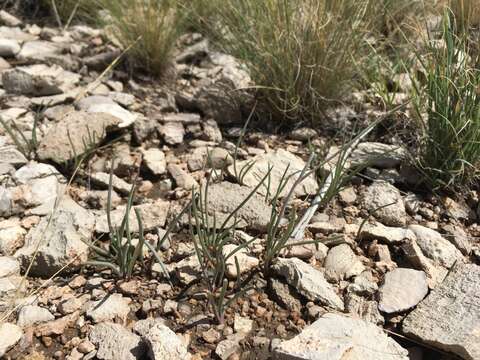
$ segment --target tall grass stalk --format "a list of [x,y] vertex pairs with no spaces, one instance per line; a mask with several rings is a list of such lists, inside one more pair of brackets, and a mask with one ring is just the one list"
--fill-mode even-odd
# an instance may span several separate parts
[[480,70],[477,66],[480,59],[478,55],[472,57],[468,55],[465,36],[455,35],[454,17],[445,15],[443,22],[443,32],[442,41],[429,41],[429,51],[425,56],[417,52],[417,58],[420,64],[425,80],[413,76],[414,82],[414,99],[415,109],[418,117],[424,120],[421,124],[422,140],[418,161],[419,168],[424,176],[426,183],[434,189],[443,188],[451,188],[472,183],[480,177]]
[[157,76],[164,75],[171,64],[171,56],[178,38],[184,30],[186,25],[185,18],[185,12],[181,11],[178,0],[97,0],[103,9],[107,10],[106,23],[109,27],[111,34],[125,49],[136,43],[128,54],[133,58],[135,63]]
[[357,70],[354,60],[362,56],[364,31],[365,22],[368,18],[369,0],[302,0],[298,1],[278,0],[224,0],[216,9],[215,24],[218,36],[214,39],[219,47],[242,61],[249,70],[255,84],[259,100],[259,108],[264,116],[271,116],[276,120],[298,121],[303,120],[320,120],[325,107],[342,98]]

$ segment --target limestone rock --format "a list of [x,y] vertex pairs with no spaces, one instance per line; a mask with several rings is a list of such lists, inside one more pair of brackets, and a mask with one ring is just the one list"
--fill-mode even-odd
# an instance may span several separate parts
[[390,314],[395,313],[402,312],[414,307],[428,294],[428,286],[426,274],[422,271],[404,268],[398,268],[385,274],[384,282],[380,289],[380,298],[379,307],[380,311]]
[[[158,227],[164,227],[170,206],[169,202],[161,200],[158,200],[152,203],[146,203],[138,205],[133,208],[138,209],[143,223],[143,227],[145,231],[150,231]],[[97,218],[95,226],[95,230],[100,233],[108,233],[109,230],[106,212],[102,212]],[[121,206],[111,212],[112,227],[119,227],[125,214],[125,206]],[[129,223],[130,231],[134,232],[138,232],[139,228],[134,209],[132,208],[129,215]]]
[[[258,258],[248,255],[246,248],[241,248],[243,249],[238,250],[234,255],[229,257],[226,261],[226,274],[229,278],[233,279],[237,279],[238,274],[237,271],[235,259],[237,259],[239,267],[240,274],[247,272],[259,265],[259,261]],[[224,246],[223,251],[224,256],[228,256],[232,252],[236,250],[238,246],[233,244],[228,244]]]
[[113,293],[115,294],[108,295],[103,299],[97,301],[93,301],[89,302],[86,306],[86,315],[90,318],[96,323],[113,320],[117,318],[125,321],[130,311],[129,302],[130,304],[131,300],[122,296],[121,294]]
[[[283,149],[278,149],[277,151],[265,154],[259,155],[248,161],[239,161],[236,166],[237,168],[237,174],[239,174],[241,169],[245,167],[251,160],[255,163],[243,178],[243,184],[250,187],[254,187],[258,185],[259,181],[265,177],[270,166],[272,167],[270,185],[270,195],[273,196],[278,189],[280,181],[288,167],[287,176],[295,172],[289,179],[286,186],[281,193],[281,197],[286,196],[295,182],[298,178],[300,173],[305,166],[305,162],[300,158],[293,154]],[[296,196],[315,195],[318,190],[318,184],[313,173],[295,188],[294,195]],[[258,189],[258,193],[266,196],[268,180],[266,180],[263,186]],[[232,176],[236,176],[233,165],[227,169]]]
[[144,357],[146,353],[146,348],[139,336],[134,334],[121,325],[107,322],[95,325],[89,335],[89,339],[97,348],[96,358],[103,360],[115,360],[119,359],[126,360],[136,360]]
[[420,225],[410,225],[409,229],[415,233],[417,240],[417,244],[425,255],[436,263],[445,267],[450,268],[458,260],[462,258],[460,251],[451,243],[445,239],[436,231]]
[[42,64],[19,67],[3,72],[2,77],[3,86],[7,92],[16,94],[38,96],[43,96],[61,94],[73,89],[80,79],[80,75],[65,70],[61,67],[55,65],[50,67]]
[[11,349],[20,340],[23,335],[23,333],[20,327],[16,325],[9,323],[2,323],[0,326],[0,357],[3,357],[5,353]]
[[5,256],[0,256],[0,278],[5,277],[11,276],[12,275],[16,275],[20,273],[20,266],[17,260],[11,257]]
[[0,39],[0,57],[4,57],[8,58],[9,57],[13,57],[20,52],[20,47],[19,43],[15,40],[11,39]]
[[187,172],[182,169],[179,165],[175,164],[168,164],[167,169],[170,174],[175,181],[176,186],[183,189],[191,191],[193,187],[194,188],[198,188],[198,184],[196,180]]
[[298,335],[290,340],[284,341],[274,349],[274,358],[280,360],[311,360],[324,359],[339,360],[343,359],[368,360],[409,360],[408,351],[404,349],[375,325],[365,321],[348,317],[333,313],[327,313],[305,329]]
[[41,160],[52,160],[58,163],[62,163],[82,154],[91,148],[97,146],[104,138],[108,130],[120,122],[117,118],[107,114],[91,114],[84,112],[70,112],[65,115],[62,120],[51,127],[39,144],[38,155]]
[[411,230],[407,228],[393,227],[389,227],[379,223],[372,224],[366,223],[362,228],[359,235],[361,239],[372,240],[378,240],[385,243],[393,245],[394,244],[400,244],[406,241],[412,240],[416,240],[415,233]]
[[91,213],[80,206],[68,197],[64,197],[49,222],[49,217],[44,217],[37,226],[30,230],[25,240],[25,246],[16,252],[15,256],[19,259],[24,269],[29,265],[40,241],[37,252],[30,271],[31,276],[42,276],[46,277],[50,276],[69,263],[67,270],[72,270],[85,262],[88,256],[88,246],[85,241],[89,242],[93,233],[95,219]]
[[376,181],[367,188],[363,195],[363,205],[365,209],[373,213],[376,218],[385,225],[394,226],[405,226],[406,222],[406,212],[404,203],[399,191],[399,190],[389,183],[382,181]]
[[[209,219],[213,220],[213,214],[215,214],[217,224],[222,224],[227,218],[250,194],[252,189],[240,185],[227,182],[223,182],[210,185],[208,191],[207,207],[209,212]],[[258,230],[265,230],[270,220],[271,206],[265,203],[264,198],[258,194],[254,194],[237,213],[237,228],[250,228]],[[228,224],[233,224],[233,216]]]
[[330,249],[325,260],[324,266],[326,270],[326,275],[338,281],[339,280],[347,279],[360,274],[365,268],[348,244],[342,244]]
[[188,352],[186,346],[180,338],[170,329],[167,326],[157,322],[148,331],[142,338],[147,343],[149,359],[156,360],[188,360],[192,357]]
[[165,154],[160,149],[156,148],[150,148],[150,149],[142,151],[143,157],[143,161],[147,168],[155,175],[161,175],[166,173],[166,163]]
[[286,282],[298,291],[302,295],[311,301],[318,301],[337,310],[344,310],[344,305],[342,299],[337,295],[333,287],[325,279],[322,273],[310,265],[297,258],[279,258],[278,261],[273,268],[279,275],[285,278]]
[[162,135],[165,142],[170,145],[177,145],[182,143],[185,135],[185,130],[183,124],[179,122],[166,122],[160,129],[160,134]]
[[416,338],[427,344],[445,351],[454,353],[465,359],[472,360],[480,358],[480,265],[458,263],[450,272],[441,285],[437,286],[417,307],[417,308],[406,317],[403,323],[403,330],[405,334]]
[[26,305],[21,308],[18,315],[17,325],[23,327],[27,327],[36,324],[54,320],[55,318],[47,309],[34,305]]

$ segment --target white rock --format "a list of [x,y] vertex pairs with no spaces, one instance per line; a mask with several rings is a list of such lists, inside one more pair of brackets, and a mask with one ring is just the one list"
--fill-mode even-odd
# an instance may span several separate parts
[[285,278],[287,283],[293,287],[302,295],[311,301],[318,301],[323,304],[339,310],[344,310],[344,305],[342,299],[337,295],[333,287],[325,279],[322,273],[310,265],[297,258],[279,258],[278,261],[273,268],[277,273]]
[[3,357],[5,353],[11,349],[21,338],[23,335],[22,329],[18,326],[13,324],[7,323],[2,323],[0,326],[0,357]]
[[47,309],[34,305],[26,305],[21,308],[18,315],[17,325],[24,328],[33,325],[49,321],[55,320],[55,317]]
[[20,52],[17,56],[19,60],[25,60],[44,61],[50,58],[54,58],[61,54],[62,50],[62,46],[58,44],[52,42],[40,40],[35,40],[31,41],[28,41],[24,43]]
[[98,348],[96,355],[97,358],[103,360],[137,360],[143,358],[146,352],[146,349],[139,336],[134,334],[121,325],[107,322],[95,325],[89,335],[89,340]]
[[10,27],[14,27],[19,26],[22,24],[22,21],[13,15],[4,10],[0,10],[0,22]]
[[27,232],[24,228],[19,225],[13,224],[15,225],[2,228],[0,221],[0,253],[3,253],[5,255],[13,255],[17,249],[23,246],[24,242],[24,237]]
[[[257,257],[249,256],[247,250],[243,248],[237,251],[236,251],[234,255],[229,257],[226,261],[226,275],[231,279],[236,279],[238,275],[237,270],[235,259],[237,259],[239,267],[240,274],[246,273],[259,265],[259,261]],[[236,250],[238,246],[233,244],[227,244],[222,249],[224,256],[227,256],[231,253]]]
[[324,266],[326,270],[326,274],[333,279],[338,280],[348,279],[363,272],[365,268],[348,244],[341,244],[330,249],[325,260]]
[[385,313],[391,314],[405,311],[414,307],[428,294],[428,286],[426,274],[424,272],[411,269],[402,268],[398,268],[385,274],[384,282],[380,289],[380,293],[379,310]]
[[390,244],[400,244],[406,241],[416,240],[415,233],[411,230],[407,228],[393,227],[389,227],[377,222],[373,224],[367,223],[361,228],[359,235],[361,239],[370,240],[378,240],[385,243]]
[[3,147],[0,147],[0,163],[10,164],[15,167],[18,167],[26,164],[27,160],[23,154],[13,146],[7,146]]
[[[289,179],[286,186],[281,193],[281,197],[286,196],[295,182],[298,178],[306,163],[302,159],[287,151],[279,148],[277,151],[257,156],[247,161],[239,161],[237,164],[237,174],[251,161],[255,162],[253,166],[243,178],[243,184],[250,187],[256,187],[260,180],[265,177],[270,166],[272,166],[270,185],[270,194],[273,196],[278,189],[281,179],[288,167],[287,176],[293,174]],[[313,174],[305,179],[294,191],[295,196],[315,195],[318,190],[318,184]],[[267,180],[258,190],[259,194],[266,195],[267,189]],[[235,176],[235,170],[232,164],[227,171],[233,176]]]
[[385,225],[394,226],[404,226],[406,223],[406,212],[404,203],[399,190],[389,183],[382,181],[374,181],[366,190],[363,194],[363,205],[365,209],[373,213],[376,218]]
[[160,128],[160,132],[163,137],[165,142],[170,145],[175,145],[180,144],[183,142],[185,131],[183,124],[179,122],[167,122]]
[[165,154],[160,149],[156,148],[151,148],[147,150],[142,150],[143,160],[148,169],[155,175],[160,175],[166,173],[166,163]]
[[3,57],[13,57],[20,52],[20,47],[19,43],[15,40],[9,39],[0,39],[0,56]]
[[235,314],[234,321],[234,331],[237,333],[241,333],[246,334],[250,333],[253,329],[253,327],[254,321],[249,318],[243,317],[237,314]]
[[[112,175],[112,186],[114,190],[122,194],[127,195],[129,194],[133,186],[122,179],[113,174]],[[97,184],[104,188],[108,189],[110,178],[110,174],[103,172],[95,172],[90,175],[92,181]]]
[[134,123],[137,118],[137,116],[115,103],[113,104],[97,104],[90,106],[87,110],[88,113],[104,113],[109,114],[121,120],[121,121],[118,125],[119,128],[124,128],[128,127]]
[[198,182],[193,178],[194,177],[182,169],[179,165],[175,164],[170,164],[166,167],[168,171],[174,180],[177,187],[187,190],[191,190],[198,187]]
[[30,272],[31,276],[42,276],[47,277],[53,274],[64,266],[68,264],[68,269],[72,270],[82,264],[87,260],[89,247],[86,242],[90,241],[94,227],[94,218],[92,214],[77,204],[70,198],[64,197],[49,222],[49,217],[44,217],[37,226],[31,229],[27,235],[25,242],[25,246],[16,252],[15,257],[19,259],[24,269],[32,263],[32,256],[36,253]]
[[417,240],[417,244],[425,255],[436,263],[448,268],[450,268],[457,260],[462,259],[462,254],[454,245],[444,238],[436,231],[420,225],[410,225],[409,229],[415,233]]
[[479,299],[480,289],[480,266],[472,264],[466,264],[458,263],[450,272],[442,284],[438,286],[403,320],[403,331],[407,336],[411,336],[433,347],[459,355],[461,358],[471,360],[480,359],[480,303]]
[[384,333],[382,329],[368,322],[333,313],[327,313],[306,328],[297,336],[290,340],[284,341],[274,349],[274,358],[280,360],[318,360],[322,359],[335,360],[349,359],[362,360],[409,360],[408,352]]
[[41,96],[61,94],[74,88],[80,79],[80,75],[67,71],[58,65],[49,66],[41,64],[19,67],[3,72],[2,77],[3,86],[7,92],[17,94],[26,95]]
[[12,275],[16,275],[20,273],[20,265],[17,260],[11,257],[5,256],[0,256],[0,278],[5,277],[11,276]]
[[130,305],[131,299],[123,297],[121,294],[113,293],[115,294],[108,295],[103,299],[96,301],[90,301],[86,306],[86,315],[90,318],[96,323],[112,320],[118,318],[125,321],[130,311]]
[[156,322],[142,338],[147,344],[149,357],[153,360],[189,360],[192,356],[188,353],[186,345],[183,342],[173,331],[163,324]]

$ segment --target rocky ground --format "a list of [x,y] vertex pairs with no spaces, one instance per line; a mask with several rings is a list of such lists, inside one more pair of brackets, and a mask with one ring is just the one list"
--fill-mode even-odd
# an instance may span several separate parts
[[[306,238],[319,240],[317,245],[295,245],[274,265],[274,276],[264,279],[260,274],[253,279],[254,287],[227,308],[225,324],[216,324],[203,294],[183,294],[189,282],[201,276],[186,218],[162,247],[160,256],[164,259],[171,283],[146,253],[145,269],[138,268],[128,282],[117,279],[111,271],[84,266],[89,256],[87,241],[103,241],[108,230],[106,210],[110,164],[114,157],[112,219],[119,223],[133,181],[138,187],[135,203],[142,216],[146,240],[154,244],[191,196],[190,188],[202,185],[207,175],[232,163],[232,155],[241,130],[245,97],[241,90],[252,82],[231,57],[211,50],[203,38],[192,33],[182,38],[168,87],[143,76],[130,74],[119,67],[101,77],[102,71],[121,53],[104,38],[102,31],[85,26],[72,26],[65,31],[26,23],[5,12],[0,12],[0,117],[30,139],[36,123],[37,152],[33,160],[27,159],[2,126],[0,132],[0,355],[4,359],[282,359],[480,359],[480,296],[479,193],[473,190],[456,196],[437,196],[413,190],[416,179],[405,165],[406,154],[384,128],[373,132],[351,154],[350,165],[370,160],[369,167],[351,180],[326,209],[316,212],[307,229]],[[268,163],[274,166],[272,185],[275,189],[288,163],[291,171],[302,169],[308,156],[307,141],[318,146],[331,145],[329,128],[377,118],[382,113],[365,104],[354,108],[345,106],[332,111],[324,129],[298,128],[286,134],[249,130],[238,153],[241,160],[256,160],[242,185],[230,170],[211,185],[209,203],[219,218],[225,218],[266,172]],[[242,274],[257,266],[271,210],[260,191],[239,214],[237,238],[245,240],[256,234],[259,238],[237,256]],[[320,187],[311,176],[295,192],[294,206],[301,211],[307,208]],[[75,156],[85,150],[85,138],[93,151],[87,162],[75,173]],[[235,266],[226,270],[234,278]],[[209,152],[209,168],[204,167]]]

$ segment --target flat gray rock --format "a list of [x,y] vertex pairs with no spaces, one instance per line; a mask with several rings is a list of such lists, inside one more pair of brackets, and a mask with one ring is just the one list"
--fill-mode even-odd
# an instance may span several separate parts
[[[305,162],[297,156],[283,149],[279,149],[274,152],[259,155],[248,161],[239,161],[236,165],[238,175],[242,169],[252,161],[255,163],[243,178],[243,184],[249,187],[253,187],[257,186],[260,180],[265,177],[270,166],[272,166],[270,184],[270,196],[273,196],[279,187],[281,179],[288,167],[287,176],[293,174],[289,179],[285,187],[280,194],[281,197],[286,196],[298,178],[301,172],[305,166]],[[295,188],[294,193],[295,196],[315,195],[318,190],[318,183],[313,174],[309,176]],[[266,195],[268,186],[268,179],[258,190],[259,194]],[[227,169],[232,176],[236,176],[234,165],[232,165]]]
[[418,305],[416,309],[407,316],[403,322],[403,331],[406,335],[414,337],[429,345],[458,355],[464,359],[471,360],[480,359],[480,265],[458,263],[450,272],[443,282],[432,291],[427,298]]
[[390,244],[399,244],[407,241],[416,239],[415,233],[411,230],[407,228],[395,227],[386,226],[378,222],[373,224],[367,223],[361,228],[359,235],[361,239],[370,240],[378,240],[385,243]]
[[146,352],[146,348],[140,337],[119,324],[105,322],[94,326],[89,335],[89,340],[96,346],[97,350],[96,357],[102,360],[136,360],[144,358]]
[[337,281],[350,278],[354,276],[358,275],[364,271],[365,267],[357,257],[351,248],[348,244],[341,244],[330,249],[325,260],[324,265],[326,271],[326,275],[329,279],[333,279]]
[[23,335],[23,331],[19,326],[9,323],[2,323],[0,326],[0,358],[15,345],[20,340]]
[[318,301],[325,305],[338,310],[344,310],[344,305],[343,300],[338,296],[333,287],[325,279],[323,273],[308,264],[297,258],[279,258],[273,269],[280,275],[285,278],[286,282],[298,291],[302,295],[311,301]]
[[113,320],[117,318],[125,321],[130,311],[130,305],[131,299],[123,297],[121,294],[113,293],[115,294],[108,295],[100,300],[94,301],[90,301],[86,306],[86,315],[90,318],[96,323]]
[[463,259],[461,252],[450,242],[442,237],[441,234],[434,230],[420,225],[410,225],[409,229],[415,233],[418,245],[426,257],[434,261],[434,263],[441,265],[449,269],[458,260]]
[[55,318],[50,311],[44,308],[34,305],[26,305],[21,308],[18,315],[17,325],[22,327],[26,327],[40,323],[55,320]]
[[[208,198],[207,203],[209,219],[213,222],[213,214],[215,214],[217,226],[223,223],[232,212],[248,197],[252,190],[251,188],[227,182],[222,182],[210,185],[208,189]],[[254,194],[237,213],[237,228],[250,228],[260,230],[265,230],[270,220],[271,208],[265,201],[264,197],[258,194]],[[232,217],[229,222],[229,225],[233,224],[234,218]]]
[[380,295],[379,310],[387,314],[402,312],[414,307],[428,294],[428,284],[426,275],[423,271],[419,271],[411,269],[402,268],[398,268],[385,274],[384,282],[380,289]]
[[398,189],[389,183],[384,181],[374,181],[363,193],[363,207],[370,212],[382,223],[389,226],[405,226],[406,222],[406,212],[404,202]]
[[[86,242],[90,241],[94,227],[94,216],[87,210],[83,208],[68,197],[64,197],[61,202],[50,221],[48,216],[42,218],[39,224],[30,230],[25,239],[25,246],[16,252],[15,257],[20,260],[23,270],[27,268],[33,260],[30,272],[31,276],[49,277],[66,265],[68,264],[67,270],[73,270],[85,262],[88,257],[88,246]],[[35,260],[31,257],[36,253]]]
[[60,121],[52,126],[41,141],[38,150],[38,155],[41,160],[52,160],[57,163],[63,163],[74,158],[81,155],[90,149],[98,145],[105,138],[107,131],[119,123],[119,119],[108,114],[93,114],[79,111],[67,113]]
[[299,335],[290,340],[284,341],[274,349],[274,359],[279,360],[344,360],[348,359],[357,360],[409,360],[408,351],[386,335],[380,328],[373,324],[360,319],[356,319],[334,313],[327,313],[302,331]]

